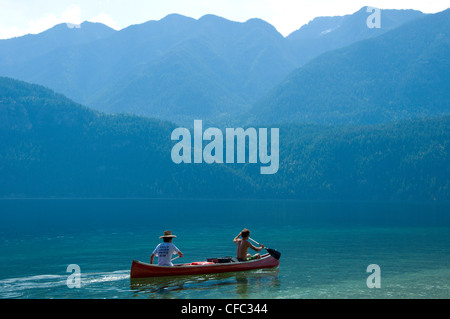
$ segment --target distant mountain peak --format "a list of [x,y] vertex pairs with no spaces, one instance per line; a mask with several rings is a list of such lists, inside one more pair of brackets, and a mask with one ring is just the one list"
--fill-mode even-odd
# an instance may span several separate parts
[[251,24],[261,26],[267,26],[274,27],[271,24],[262,19],[258,18],[250,18],[252,19],[248,19],[245,23],[247,24]]
[[223,17],[213,14],[206,14],[204,15],[198,19],[199,21],[202,20],[208,20],[225,21],[232,21]]
[[193,21],[196,19],[180,14],[176,13],[172,13],[165,16],[165,17],[158,21],[162,22],[177,23],[183,21]]

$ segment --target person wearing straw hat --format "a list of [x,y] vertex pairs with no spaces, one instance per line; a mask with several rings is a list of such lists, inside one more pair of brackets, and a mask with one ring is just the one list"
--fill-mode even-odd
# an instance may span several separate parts
[[179,258],[184,257],[182,253],[172,242],[173,238],[177,238],[171,231],[167,230],[168,231],[164,231],[164,235],[158,238],[163,239],[163,243],[161,243],[156,247],[151,256],[150,260],[150,264],[153,264],[154,258],[156,255],[158,258],[158,266],[173,266],[171,259],[172,255],[178,254]]

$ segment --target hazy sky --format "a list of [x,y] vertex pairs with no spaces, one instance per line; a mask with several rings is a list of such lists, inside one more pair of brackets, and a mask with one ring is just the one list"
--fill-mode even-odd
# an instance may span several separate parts
[[209,13],[221,16],[230,20],[243,22],[251,18],[260,18],[274,25],[281,34],[287,35],[318,16],[326,16],[350,14],[367,5],[383,9],[416,9],[426,13],[434,13],[450,8],[450,0],[284,0],[166,0],[160,1],[148,0],[17,0],[0,0],[0,40],[30,33],[38,33],[50,28],[59,23],[68,22],[77,24],[85,21],[102,22],[117,30],[131,25],[145,22],[149,20],[158,20],[171,13],[177,13],[198,19],[202,16]]

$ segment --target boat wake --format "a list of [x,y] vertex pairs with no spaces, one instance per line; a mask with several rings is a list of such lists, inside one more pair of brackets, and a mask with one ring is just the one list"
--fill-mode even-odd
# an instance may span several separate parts
[[[13,278],[0,280],[0,299],[25,298],[53,298],[54,292],[56,290],[60,290],[67,289],[67,291],[72,291],[67,285],[68,275],[37,275],[25,277]],[[129,270],[119,270],[121,271],[108,272],[86,273],[81,273],[80,288],[89,288],[96,285],[106,283],[119,281],[129,279]]]

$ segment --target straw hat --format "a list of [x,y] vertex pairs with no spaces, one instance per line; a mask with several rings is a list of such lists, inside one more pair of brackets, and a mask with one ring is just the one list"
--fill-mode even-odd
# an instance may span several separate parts
[[168,230],[166,230],[165,232],[164,230],[164,235],[159,237],[160,239],[163,238],[176,238],[176,236],[171,234],[173,233],[172,232]]

